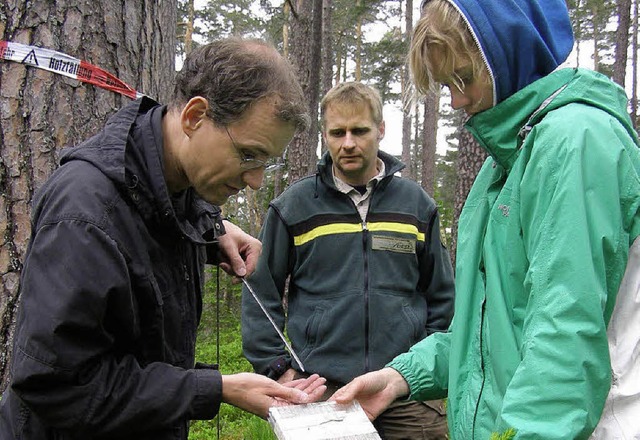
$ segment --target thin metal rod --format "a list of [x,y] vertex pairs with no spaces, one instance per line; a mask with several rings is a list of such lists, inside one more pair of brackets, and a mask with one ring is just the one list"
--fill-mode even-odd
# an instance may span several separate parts
[[246,280],[245,278],[241,278],[242,281],[252,295],[255,300],[283,342],[291,355],[295,360],[298,364],[303,373],[305,369],[301,361],[287,341],[283,333],[278,327],[258,297],[253,289]]

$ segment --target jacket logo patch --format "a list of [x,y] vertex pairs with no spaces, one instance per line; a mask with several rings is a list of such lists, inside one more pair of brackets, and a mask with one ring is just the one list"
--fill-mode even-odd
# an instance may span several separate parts
[[416,239],[393,237],[376,235],[372,235],[372,249],[375,250],[389,251],[393,252],[415,254],[416,244]]
[[509,215],[510,207],[509,205],[501,204],[498,207],[499,210],[501,210],[504,217],[508,217]]

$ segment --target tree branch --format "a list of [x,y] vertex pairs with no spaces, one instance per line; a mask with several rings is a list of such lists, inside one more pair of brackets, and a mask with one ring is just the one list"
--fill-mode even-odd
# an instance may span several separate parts
[[295,5],[294,5],[292,0],[286,0],[285,2],[289,4],[291,11],[291,12],[296,20],[300,19],[299,18],[296,9]]

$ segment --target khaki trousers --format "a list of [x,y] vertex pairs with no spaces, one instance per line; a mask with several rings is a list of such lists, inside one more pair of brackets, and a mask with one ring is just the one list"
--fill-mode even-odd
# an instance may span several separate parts
[[399,400],[394,402],[374,421],[374,425],[383,440],[441,440],[448,439],[448,429],[445,408],[442,400],[428,401],[424,402]]

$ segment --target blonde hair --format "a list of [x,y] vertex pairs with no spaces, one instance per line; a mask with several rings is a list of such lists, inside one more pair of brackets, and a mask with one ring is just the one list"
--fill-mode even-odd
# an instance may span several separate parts
[[322,125],[324,128],[325,120],[325,113],[329,105],[338,104],[366,104],[370,108],[373,121],[377,124],[381,123],[383,118],[382,111],[382,101],[378,90],[372,87],[359,82],[344,82],[338,84],[328,91],[321,102]]
[[[448,0],[431,0],[423,7],[422,14],[414,30],[409,51],[409,62],[410,68],[417,93],[424,95],[436,91],[439,83],[446,83],[463,91],[466,83],[480,80],[491,82],[489,73],[479,48],[461,13]],[[472,78],[462,78],[455,70],[461,66],[469,66]]]

